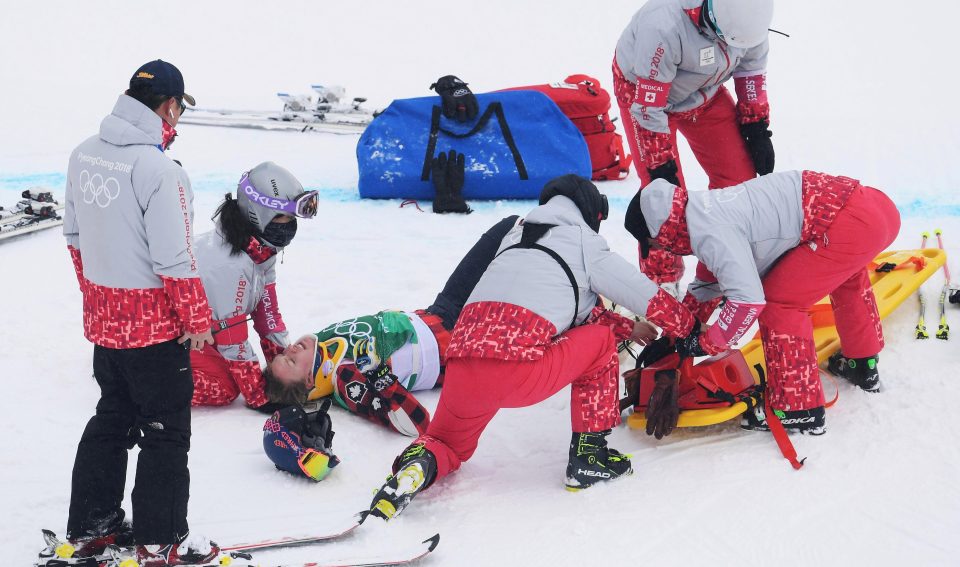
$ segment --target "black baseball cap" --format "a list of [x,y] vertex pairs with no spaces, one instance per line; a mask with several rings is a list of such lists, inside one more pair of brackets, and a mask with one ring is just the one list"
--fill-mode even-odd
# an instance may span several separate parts
[[148,84],[154,94],[181,98],[192,107],[196,105],[195,99],[191,95],[184,93],[184,81],[181,72],[172,64],[159,59],[143,64],[130,79],[130,89],[139,84]]

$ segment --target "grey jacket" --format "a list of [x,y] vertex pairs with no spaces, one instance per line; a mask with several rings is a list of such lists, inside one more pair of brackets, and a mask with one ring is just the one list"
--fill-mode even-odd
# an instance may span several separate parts
[[[202,267],[201,276],[214,319],[219,321],[240,315],[254,315],[256,329],[264,340],[268,340],[282,348],[289,344],[288,334],[283,325],[281,330],[269,329],[270,321],[263,317],[257,320],[256,316],[266,309],[263,305],[265,290],[276,283],[276,254],[258,265],[245,253],[230,255],[231,247],[218,231],[214,230],[200,235],[196,242],[196,252]],[[221,355],[228,360],[256,360],[256,356],[248,340],[238,344],[216,344]]]
[[[686,218],[693,254],[718,278],[715,284],[694,280],[687,289],[701,302],[722,295],[738,303],[763,304],[765,300],[761,279],[785,253],[800,244],[804,217],[802,198],[802,171],[790,171],[770,174],[724,189],[690,192],[686,210]],[[668,216],[676,187],[664,180],[657,179],[641,191],[641,206],[651,235],[657,235]]]
[[719,40],[712,31],[703,31],[693,21],[687,11],[700,8],[702,0],[649,0],[633,17],[622,34],[616,47],[616,61],[626,79],[635,84],[638,78],[671,84],[666,107],[646,107],[636,103],[632,105],[631,112],[641,127],[654,132],[669,133],[667,114],[692,110],[702,105],[713,97],[720,85],[736,74],[740,76],[757,75],[765,72],[769,43],[765,41],[754,48],[745,49],[729,46]]
[[[628,261],[610,250],[605,239],[588,227],[576,205],[568,197],[558,196],[534,209],[525,218],[526,222],[557,225],[537,242],[559,254],[569,266],[578,284],[579,308],[576,318],[577,324],[584,323],[595,305],[599,294],[641,315],[647,312],[647,304],[660,289]],[[523,225],[517,225],[507,234],[500,246],[497,257],[493,260],[465,303],[502,302],[521,306],[550,321],[560,334],[569,328],[575,304],[570,282],[558,262],[546,253],[535,249],[515,249],[499,254],[504,249],[520,241]]]
[[162,288],[161,275],[176,278],[199,277],[199,269],[193,246],[193,194],[187,174],[159,149],[162,130],[160,117],[135,99],[121,94],[112,112],[101,123],[100,133],[81,143],[71,154],[67,175],[63,232],[69,244],[82,253],[84,277],[95,284],[112,288]]

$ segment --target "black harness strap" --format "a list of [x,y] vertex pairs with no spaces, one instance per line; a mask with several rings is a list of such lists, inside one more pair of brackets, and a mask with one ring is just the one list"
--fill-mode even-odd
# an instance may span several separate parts
[[496,115],[498,123],[506,143],[511,152],[521,180],[528,180],[529,178],[523,159],[513,137],[500,102],[494,102],[489,104],[487,108],[478,120],[476,125],[468,132],[460,134],[444,129],[440,127],[441,107],[435,105],[432,110],[431,119],[431,125],[421,177],[421,181],[428,181],[430,177],[431,164],[435,154],[438,137],[441,132],[455,139],[463,139],[473,136],[486,126],[492,115]]
[[548,254],[559,264],[568,278],[573,291],[575,307],[569,328],[574,328],[577,316],[579,312],[579,288],[575,277],[570,267],[557,252],[551,249],[536,243],[553,225],[547,225],[531,223],[525,223],[520,243],[512,245],[502,250],[497,256],[514,249],[535,249]]

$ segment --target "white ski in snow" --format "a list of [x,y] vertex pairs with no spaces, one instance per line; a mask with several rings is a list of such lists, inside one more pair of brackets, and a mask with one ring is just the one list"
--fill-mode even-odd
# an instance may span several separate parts
[[52,192],[37,187],[33,187],[23,192],[21,201],[9,208],[0,207],[0,241],[13,237],[60,225],[63,223],[61,215],[64,205],[53,199]]
[[181,123],[206,126],[304,132],[346,133],[361,133],[372,120],[376,113],[361,106],[367,99],[358,97],[345,101],[345,89],[340,86],[327,87],[322,85],[312,85],[316,98],[311,95],[294,95],[282,92],[276,94],[285,103],[281,112],[269,111],[191,108],[181,119]]

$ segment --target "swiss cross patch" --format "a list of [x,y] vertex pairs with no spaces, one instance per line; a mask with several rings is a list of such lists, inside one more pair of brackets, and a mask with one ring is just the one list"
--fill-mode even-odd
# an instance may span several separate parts
[[354,404],[360,404],[367,392],[368,387],[365,383],[358,381],[351,381],[346,385],[345,390],[347,396]]
[[667,105],[668,98],[670,87],[670,83],[663,83],[646,79],[637,79],[635,102],[643,106],[661,108]]

